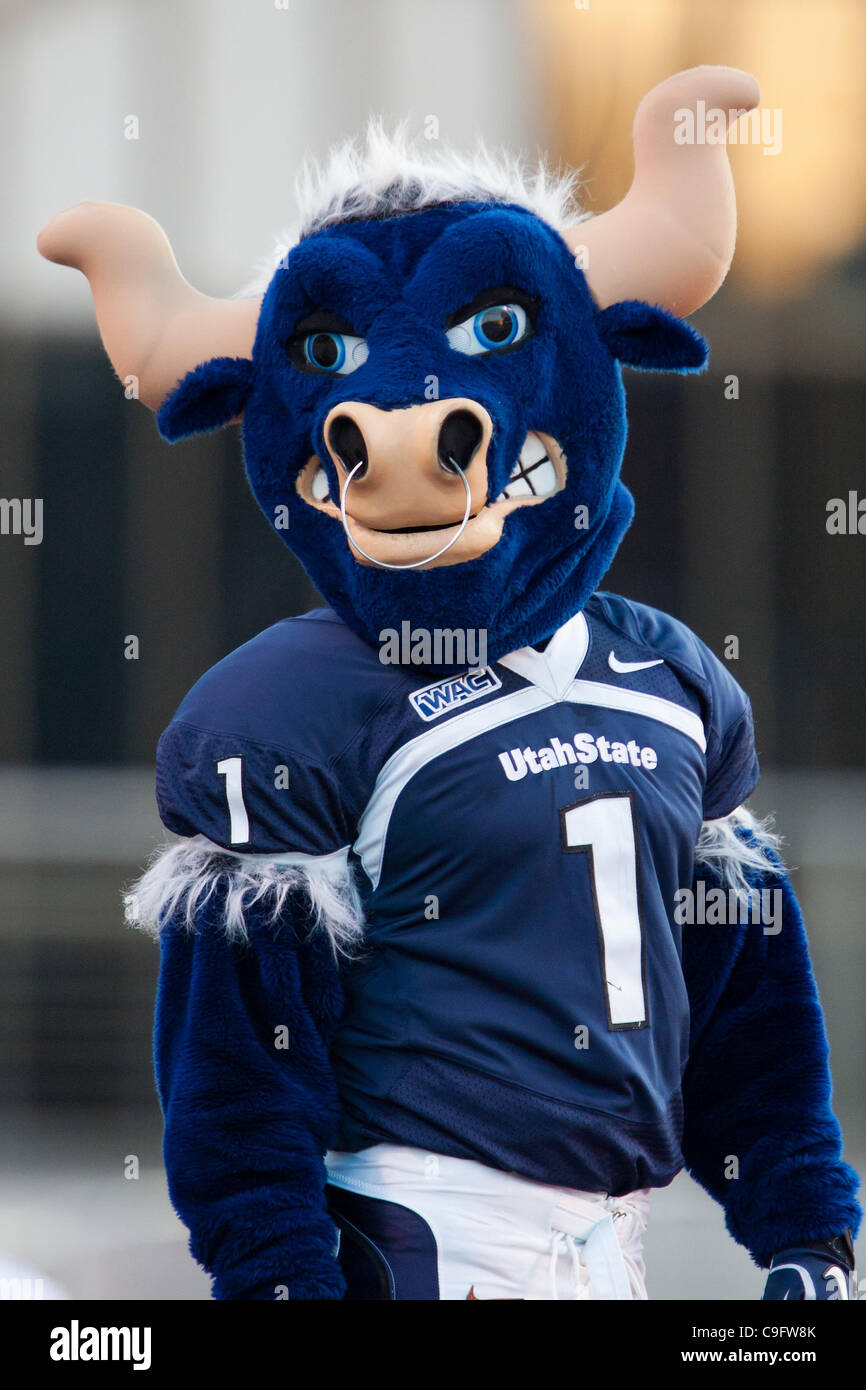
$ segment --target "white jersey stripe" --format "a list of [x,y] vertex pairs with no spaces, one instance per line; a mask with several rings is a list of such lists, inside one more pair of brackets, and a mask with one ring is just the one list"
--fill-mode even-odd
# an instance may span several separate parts
[[399,795],[414,775],[435,758],[469,741],[488,730],[504,725],[525,715],[554,705],[556,701],[545,692],[532,684],[519,690],[487,702],[452,718],[446,723],[427,730],[403,745],[383,765],[366,808],[360,819],[354,848],[374,888],[378,886],[390,817]]
[[564,697],[571,702],[636,713],[665,723],[687,735],[706,754],[706,736],[703,722],[698,715],[682,706],[658,696],[593,681],[574,680]]
[[292,867],[293,866],[339,876],[345,875],[350,847],[347,845],[329,853],[321,855],[315,855],[302,852],[282,851],[266,854],[247,853],[233,849],[227,850],[218,845],[213,845],[214,850],[222,855],[231,855],[245,864],[255,864]]

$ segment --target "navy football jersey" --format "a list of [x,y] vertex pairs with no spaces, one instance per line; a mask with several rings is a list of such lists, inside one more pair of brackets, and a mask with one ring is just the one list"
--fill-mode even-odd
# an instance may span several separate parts
[[668,1182],[681,1166],[681,1077],[687,1059],[689,1016],[674,909],[677,889],[691,886],[694,850],[702,820],[727,816],[753,791],[758,774],[749,701],[728,670],[687,628],[664,613],[600,592],[540,650],[529,647],[464,675],[387,664],[328,609],[278,623],[221,661],[194,686],[159,743],[157,786],[164,824],[181,835],[201,834],[237,854],[292,856],[313,864],[346,858],[358,883],[366,917],[365,946],[343,969],[347,1004],[331,1051],[343,1109],[338,1148],[356,1150],[384,1140],[476,1160],[544,1182],[617,1194]]

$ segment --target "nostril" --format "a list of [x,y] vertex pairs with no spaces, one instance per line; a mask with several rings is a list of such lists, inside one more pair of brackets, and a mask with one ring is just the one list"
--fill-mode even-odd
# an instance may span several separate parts
[[332,421],[328,430],[328,444],[331,451],[349,472],[359,464],[364,465],[357,470],[356,478],[362,478],[367,470],[368,459],[366,445],[362,431],[353,418],[348,415],[337,415]]
[[459,409],[450,413],[444,420],[440,429],[438,445],[438,459],[441,466],[448,471],[454,473],[458,470],[466,471],[483,438],[483,425],[476,415],[469,410]]

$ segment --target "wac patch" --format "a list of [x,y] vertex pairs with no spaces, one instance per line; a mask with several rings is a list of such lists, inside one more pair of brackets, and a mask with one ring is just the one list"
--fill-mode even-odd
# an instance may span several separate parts
[[469,671],[458,677],[447,678],[410,693],[408,698],[416,712],[426,722],[432,721],[501,687],[501,681],[490,666],[477,670]]

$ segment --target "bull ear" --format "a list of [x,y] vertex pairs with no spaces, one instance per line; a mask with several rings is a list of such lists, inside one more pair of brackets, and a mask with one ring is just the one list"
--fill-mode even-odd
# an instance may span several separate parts
[[641,301],[620,301],[599,312],[596,319],[597,332],[614,358],[636,369],[684,372],[698,372],[706,366],[710,350],[705,339],[688,324],[664,310]]
[[221,357],[203,363],[187,374],[163,403],[157,414],[157,423],[160,434],[171,443],[191,435],[217,430],[242,415],[253,381],[253,362],[248,358]]

